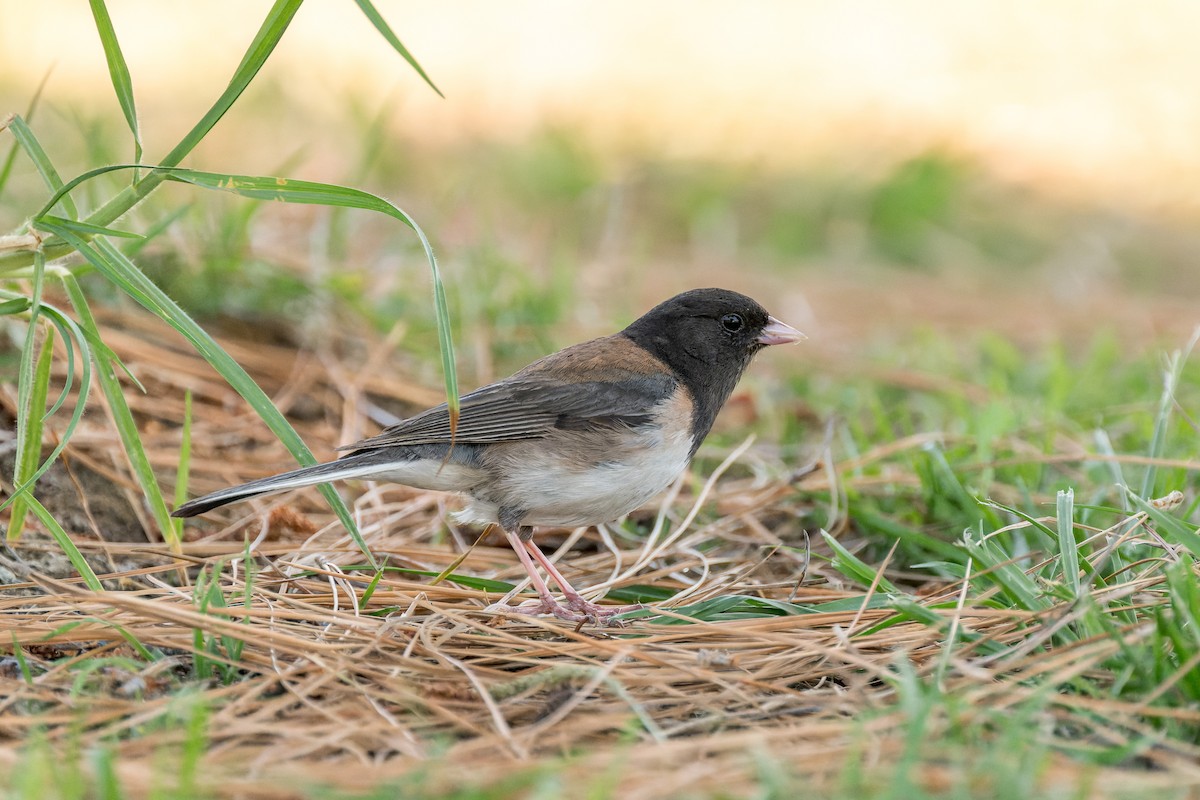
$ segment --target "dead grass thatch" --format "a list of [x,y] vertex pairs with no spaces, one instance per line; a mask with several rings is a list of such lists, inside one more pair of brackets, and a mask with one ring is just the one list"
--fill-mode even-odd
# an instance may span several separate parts
[[[831,468],[791,474],[755,451],[739,448],[709,480],[684,482],[644,515],[653,532],[646,541],[630,541],[603,531],[552,531],[544,539],[571,579],[600,589],[646,583],[679,591],[660,616],[619,629],[575,628],[560,621],[499,616],[482,610],[500,596],[403,572],[388,571],[363,603],[371,575],[349,569],[363,557],[311,494],[276,497],[230,509],[172,555],[163,543],[113,542],[81,532],[79,542],[112,590],[96,594],[48,567],[53,546],[31,534],[5,565],[18,581],[0,589],[0,641],[20,647],[31,681],[11,657],[0,664],[0,771],[16,769],[24,744],[36,729],[51,745],[112,747],[121,784],[134,796],[171,782],[188,744],[188,727],[163,723],[205,710],[200,785],[223,797],[284,798],[316,783],[353,791],[417,775],[431,795],[464,784],[492,786],[498,797],[518,791],[504,781],[551,764],[567,797],[607,784],[623,799],[711,793],[749,794],[768,762],[784,766],[815,790],[838,786],[848,770],[869,774],[903,758],[913,720],[897,704],[895,677],[900,664],[962,698],[960,720],[941,715],[924,721],[921,736],[932,741],[966,720],[1006,714],[1031,696],[1031,676],[1054,675],[1059,682],[1094,669],[1122,645],[1109,637],[1037,654],[1016,647],[1001,658],[983,658],[980,643],[1018,644],[1061,622],[1069,607],[1043,615],[954,601],[959,586],[924,586],[921,601],[950,625],[981,637],[948,656],[939,627],[909,622],[863,634],[894,611],[868,607],[873,591],[847,587],[806,556],[795,485],[822,486],[840,472]],[[279,469],[288,459],[225,386],[184,347],[117,330],[108,341],[148,386],[147,396],[130,395],[154,463],[168,476],[178,452],[184,388],[196,396],[192,491],[202,492]],[[376,393],[424,405],[436,396],[330,357],[296,356],[286,347],[230,342],[231,351],[296,418],[308,442],[332,447],[364,432],[343,429],[337,421],[363,419],[358,405]],[[443,497],[393,485],[355,489],[354,509],[373,552],[391,567],[438,572],[470,545],[470,535],[447,527]],[[1051,793],[1091,782],[1096,796],[1200,784],[1199,750],[1154,749],[1152,772],[1096,768],[1056,755],[1039,781]],[[1057,716],[1082,711],[1113,721],[1108,736],[1135,736],[1154,713],[1200,721],[1196,709],[1166,710],[1064,694],[1047,703],[1029,736],[1049,738]],[[845,599],[844,611],[685,623],[671,608],[733,593],[810,604]],[[112,432],[95,414],[67,450],[70,470],[104,473],[117,494],[131,490]],[[482,543],[457,572],[519,583],[520,569],[508,548]],[[957,784],[962,764],[932,762],[919,777],[931,790]],[[216,664],[213,678],[197,683],[192,670],[198,653]],[[203,606],[215,579],[228,606]],[[1150,633],[1135,626],[1123,633],[1131,642]],[[131,641],[159,655],[146,663]],[[106,535],[105,520],[86,515]]]

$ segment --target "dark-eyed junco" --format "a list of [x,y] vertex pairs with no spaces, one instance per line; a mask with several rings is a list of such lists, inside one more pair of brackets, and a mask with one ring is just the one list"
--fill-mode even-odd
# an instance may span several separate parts
[[[688,465],[753,356],[764,346],[798,342],[804,334],[772,317],[753,299],[732,291],[712,288],[688,291],[659,304],[619,333],[575,345],[536,361],[510,377],[463,395],[457,429],[452,436],[447,405],[437,406],[343,449],[351,451],[336,461],[307,467],[222,490],[182,505],[172,516],[189,517],[253,496],[342,479],[386,480],[419,488],[464,493],[471,501],[458,518],[466,522],[499,524],[520,559],[540,597],[539,604],[512,608],[522,613],[554,615],[563,619],[604,621],[629,607],[597,605],[582,598],[532,541],[533,526],[580,526],[610,522],[633,510],[670,485]],[[557,602],[539,575],[534,560],[543,567],[565,595],[565,605]]]

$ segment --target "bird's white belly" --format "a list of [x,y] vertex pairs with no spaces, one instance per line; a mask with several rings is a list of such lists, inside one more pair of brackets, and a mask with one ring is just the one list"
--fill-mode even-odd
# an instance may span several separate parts
[[[673,435],[664,435],[661,429],[643,433],[646,439],[636,462],[627,453],[589,469],[580,469],[548,455],[529,459],[504,477],[505,495],[510,498],[521,498],[521,506],[527,511],[520,524],[535,526],[573,526],[597,524],[614,520],[641,506],[672,483],[687,466],[691,449],[691,438],[685,430]],[[465,522],[496,522],[498,509],[495,503],[476,498],[458,517]]]

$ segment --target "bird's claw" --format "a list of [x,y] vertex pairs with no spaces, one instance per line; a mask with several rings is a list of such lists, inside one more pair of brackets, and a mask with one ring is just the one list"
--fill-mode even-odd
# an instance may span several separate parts
[[641,604],[621,606],[602,606],[577,596],[569,598],[564,605],[551,598],[545,598],[534,604],[515,606],[496,604],[486,607],[486,611],[501,613],[512,613],[530,616],[548,615],[567,621],[581,624],[590,623],[600,626],[622,627],[626,624],[623,620],[615,619],[617,615],[644,608]]

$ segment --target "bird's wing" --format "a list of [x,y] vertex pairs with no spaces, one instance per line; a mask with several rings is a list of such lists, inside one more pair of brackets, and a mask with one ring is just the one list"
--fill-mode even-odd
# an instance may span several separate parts
[[[462,444],[481,444],[540,438],[557,429],[623,424],[633,427],[649,422],[654,407],[669,396],[676,387],[676,381],[668,374],[647,375],[629,372],[615,380],[561,380],[541,374],[520,374],[464,395],[460,402],[460,416],[452,441]],[[448,407],[443,404],[412,417],[376,435],[340,449],[358,451],[387,447],[426,444],[449,444],[452,437]]]

